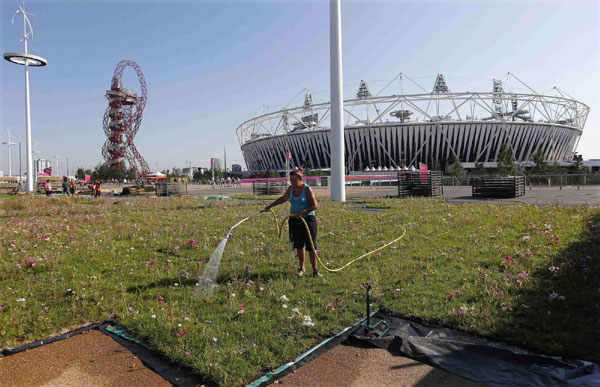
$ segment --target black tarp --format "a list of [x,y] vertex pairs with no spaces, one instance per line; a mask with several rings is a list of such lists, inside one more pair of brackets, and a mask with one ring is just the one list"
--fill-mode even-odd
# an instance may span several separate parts
[[459,331],[427,324],[411,320],[380,310],[371,319],[373,323],[383,321],[374,328],[363,327],[354,333],[353,337],[387,350],[392,354],[404,356],[441,369],[487,386],[600,386],[600,365],[587,361],[573,360],[536,354],[518,347],[495,342]]

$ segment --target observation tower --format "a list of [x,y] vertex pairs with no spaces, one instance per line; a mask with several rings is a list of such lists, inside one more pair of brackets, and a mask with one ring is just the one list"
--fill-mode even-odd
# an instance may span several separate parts
[[[126,170],[125,159],[135,168],[137,179],[141,178],[150,172],[149,166],[134,145],[133,140],[140,126],[147,97],[147,88],[142,69],[132,60],[123,60],[116,67],[111,83],[111,89],[106,91],[105,95],[108,100],[109,105],[104,115],[103,126],[107,139],[102,149],[102,154],[106,161],[104,164],[114,169]],[[132,89],[122,88],[122,76],[124,69],[129,66],[133,68],[137,75],[140,85],[141,92],[139,96]]]

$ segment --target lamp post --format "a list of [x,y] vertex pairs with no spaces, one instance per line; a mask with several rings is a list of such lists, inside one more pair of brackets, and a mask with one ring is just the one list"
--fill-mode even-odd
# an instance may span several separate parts
[[7,129],[7,142],[2,143],[3,145],[7,145],[8,149],[8,163],[9,171],[8,173],[9,177],[12,177],[12,165],[11,150],[11,146],[16,144],[11,142],[11,133],[10,129]]
[[15,14],[12,20],[14,25],[14,18],[19,14],[23,15],[23,31],[24,53],[7,52],[3,55],[5,59],[15,64],[24,65],[25,69],[25,94],[26,116],[26,143],[27,165],[27,177],[26,192],[33,192],[33,181],[35,177],[33,175],[33,166],[31,150],[31,131],[30,108],[29,83],[29,66],[38,67],[47,65],[47,60],[39,56],[33,55],[28,53],[28,48],[27,41],[30,36],[33,37],[33,29],[28,17],[30,14],[25,11],[25,3],[23,0],[23,4]]

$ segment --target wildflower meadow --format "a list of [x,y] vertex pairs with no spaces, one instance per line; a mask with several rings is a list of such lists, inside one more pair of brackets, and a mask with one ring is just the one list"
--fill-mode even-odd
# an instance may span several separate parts
[[[246,200],[218,201],[196,197],[168,198],[145,197],[124,199],[54,198],[18,198],[0,199],[0,349],[39,340],[93,322],[114,318],[148,347],[193,370],[208,381],[230,385],[246,383],[292,359],[365,315],[365,284],[370,283],[373,305],[410,317],[466,331],[547,354],[599,362],[600,245],[589,236],[600,227],[600,208],[587,206],[533,205],[452,205],[433,199],[398,199],[366,201],[367,206],[384,208],[378,212],[359,212],[352,205],[322,200],[316,214],[319,228],[318,247],[323,264],[333,269],[398,237],[406,228],[406,235],[395,244],[336,273],[324,272],[323,278],[296,277],[297,262],[285,237],[279,240],[270,214],[257,216],[235,229],[226,247],[217,280],[219,284],[211,298],[194,297],[197,280],[209,257],[227,230],[239,220],[263,208],[265,203]],[[275,208],[282,218],[288,210],[287,205]]]

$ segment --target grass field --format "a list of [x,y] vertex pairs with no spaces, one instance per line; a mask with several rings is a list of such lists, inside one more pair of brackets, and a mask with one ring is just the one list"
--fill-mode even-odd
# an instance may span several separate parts
[[[123,200],[75,198],[20,198],[0,200],[0,349],[42,339],[68,328],[114,317],[143,342],[177,362],[189,366],[208,381],[235,386],[250,381],[288,361],[364,315],[365,282],[371,282],[374,307],[383,307],[398,313],[485,336],[545,353],[599,362],[600,245],[588,239],[600,226],[600,209],[582,206],[476,205],[450,205],[431,199],[379,200],[365,204],[370,207],[390,207],[378,213],[354,211],[352,206],[321,200],[317,215],[319,223],[318,245],[324,263],[332,269],[399,236],[406,227],[407,235],[396,244],[337,273],[326,273],[324,278],[296,277],[297,263],[285,238],[277,239],[272,218],[260,215],[236,228],[225,249],[214,298],[198,299],[193,297],[196,281],[213,250],[229,227],[265,205],[258,202],[205,200],[198,198],[136,198]],[[282,218],[289,205],[276,208]]]

